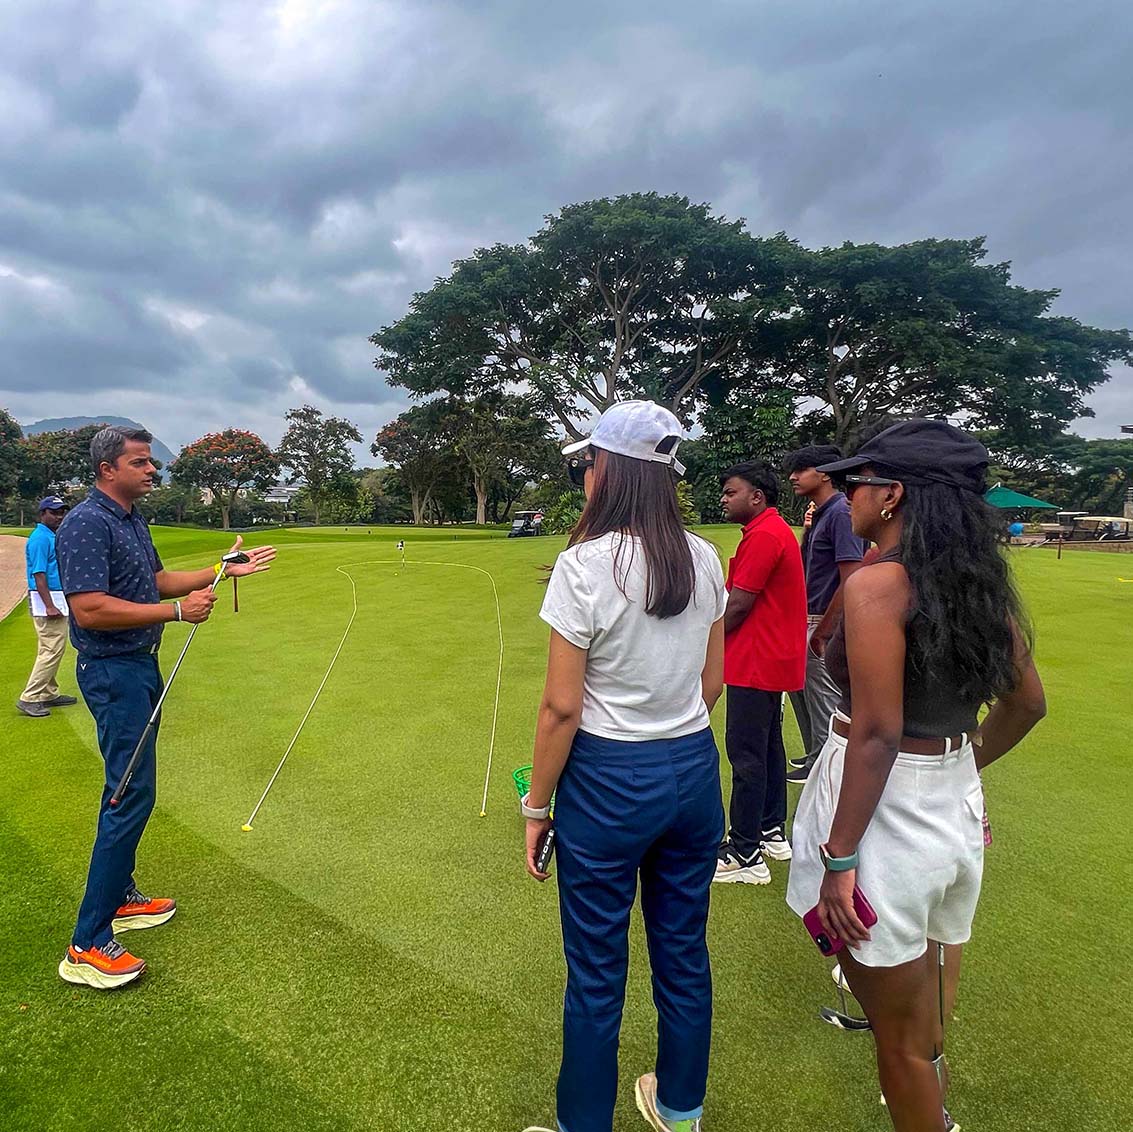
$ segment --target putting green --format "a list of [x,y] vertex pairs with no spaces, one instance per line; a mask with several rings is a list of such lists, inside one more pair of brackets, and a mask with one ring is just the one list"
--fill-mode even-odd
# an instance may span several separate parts
[[[338,529],[276,532],[281,555],[272,573],[240,584],[241,613],[234,617],[225,590],[214,619],[200,630],[168,702],[160,743],[159,804],[139,854],[142,887],[179,898],[178,916],[166,927],[123,937],[151,966],[139,984],[108,995],[61,984],[55,972],[81,893],[102,772],[83,705],[35,721],[12,715],[0,741],[0,846],[7,881],[0,894],[0,1127],[31,1130],[256,1128],[500,1132],[552,1122],[563,972],[554,889],[524,877],[511,769],[528,761],[546,650],[541,577],[560,540],[506,540],[494,532]],[[1024,550],[1014,557],[1035,620],[1051,712],[1034,737],[985,776],[995,839],[950,1043],[956,1115],[965,1126],[1007,1132],[1053,1127],[1110,1130],[1133,1126],[1126,1080],[1130,979],[1120,944],[1133,933],[1133,870],[1124,851],[1131,791],[1129,669],[1133,588],[1119,584],[1112,556]],[[772,863],[773,885],[714,890],[710,935],[716,984],[716,1027],[706,1131],[883,1129],[868,1038],[839,1033],[816,1020],[817,1006],[832,999],[827,969],[782,901],[787,867]],[[642,931],[634,924],[616,1128],[637,1128],[631,1079],[651,1065],[654,1030]],[[352,612],[350,581],[335,567],[371,561],[382,565],[351,566],[359,609],[336,666],[250,834],[240,831],[322,681]],[[31,626],[18,609],[0,625],[1,695],[14,702],[34,650]],[[211,561],[228,544],[216,532],[157,529],[157,544],[171,568]],[[505,652],[487,818],[479,818],[500,651],[491,581],[479,572],[422,566],[423,560],[475,565],[498,586]],[[169,669],[185,629],[169,628],[162,660]],[[708,536],[730,550],[735,528],[707,528]],[[407,539],[408,566],[400,568],[396,539]],[[798,739],[788,710],[785,731],[794,754]],[[62,683],[73,691],[72,654]]]

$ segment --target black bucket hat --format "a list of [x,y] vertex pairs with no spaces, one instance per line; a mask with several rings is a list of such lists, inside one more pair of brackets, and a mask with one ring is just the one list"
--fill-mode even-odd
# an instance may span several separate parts
[[867,465],[888,473],[905,484],[944,484],[982,495],[986,490],[986,475],[990,456],[985,446],[968,434],[944,421],[911,418],[889,427],[865,443],[855,455],[820,466],[817,470],[838,478]]

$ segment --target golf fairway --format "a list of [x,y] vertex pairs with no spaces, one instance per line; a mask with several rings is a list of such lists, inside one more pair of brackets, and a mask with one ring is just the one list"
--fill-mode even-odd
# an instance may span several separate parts
[[[22,606],[0,624],[0,677],[9,712],[0,741],[0,849],[6,877],[0,901],[0,1128],[33,1132],[249,1128],[423,1132],[508,1132],[553,1121],[563,972],[555,888],[525,877],[512,769],[529,761],[548,633],[538,616],[544,573],[563,541],[400,527],[272,532],[281,553],[271,573],[241,583],[238,616],[223,585],[214,618],[200,630],[167,702],[159,739],[158,805],[139,851],[138,883],[148,894],[176,896],[179,914],[167,925],[125,937],[150,968],[134,986],[104,994],[63,984],[55,972],[82,892],[102,777],[92,722],[82,703],[38,721],[18,716],[13,707],[34,655],[34,631]],[[1031,739],[984,775],[994,840],[949,1042],[953,1112],[966,1130],[1112,1132],[1133,1126],[1126,1071],[1133,1054],[1126,1016],[1133,988],[1122,945],[1133,935],[1133,865],[1125,849],[1133,791],[1131,668],[1133,591],[1119,555],[1013,551],[1020,583],[1036,624],[1038,662],[1051,710]],[[826,964],[784,902],[786,865],[773,862],[770,887],[717,886],[709,925],[717,1017],[704,1132],[885,1130],[869,1039],[821,1024],[817,1008],[836,1001]],[[616,1129],[644,1127],[633,1108],[633,1077],[652,1068],[655,1033],[643,932],[633,924]],[[171,569],[207,564],[232,541],[220,532],[155,528],[155,542]],[[342,643],[339,657],[250,833],[242,830]],[[486,819],[480,815],[500,656],[492,580],[498,591],[504,654]],[[169,626],[161,660],[170,666],[187,627]],[[715,526],[703,532],[729,552],[739,531]],[[59,674],[63,692],[75,693],[73,652]],[[790,756],[799,748],[789,707],[784,728]],[[425,560],[475,566],[489,573],[423,566]],[[353,602],[346,564],[357,592],[357,618],[343,641]]]

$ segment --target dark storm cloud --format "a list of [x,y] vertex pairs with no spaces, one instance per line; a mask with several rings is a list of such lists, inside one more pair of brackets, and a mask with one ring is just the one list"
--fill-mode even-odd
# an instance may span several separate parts
[[[411,295],[478,245],[530,236],[546,213],[573,200],[640,189],[683,192],[764,233],[784,229],[809,244],[987,234],[992,259],[1012,259],[1019,283],[1063,289],[1058,309],[1103,326],[1129,325],[1133,275],[1129,218],[1133,163],[1126,123],[1133,87],[1121,54],[1133,21],[1113,3],[894,4],[609,3],[376,3],[371,0],[143,4],[8,4],[0,57],[0,397],[25,421],[71,409],[141,416],[173,445],[231,423],[277,438],[284,409],[308,399],[354,418],[370,435],[405,402],[372,368],[367,334],[402,314]],[[1133,419],[1133,380],[1124,371],[1095,399],[1100,415],[1085,431],[1113,433],[1117,414]]]

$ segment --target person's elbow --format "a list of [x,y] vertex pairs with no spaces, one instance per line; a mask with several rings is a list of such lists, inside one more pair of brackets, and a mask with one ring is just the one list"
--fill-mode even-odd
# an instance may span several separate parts
[[580,723],[582,707],[581,698],[570,695],[554,694],[545,695],[542,705],[542,710],[545,720],[556,727],[577,729]]
[[81,629],[90,630],[100,628],[99,617],[101,610],[101,604],[97,596],[87,595],[69,595],[68,600],[68,611],[72,620]]

